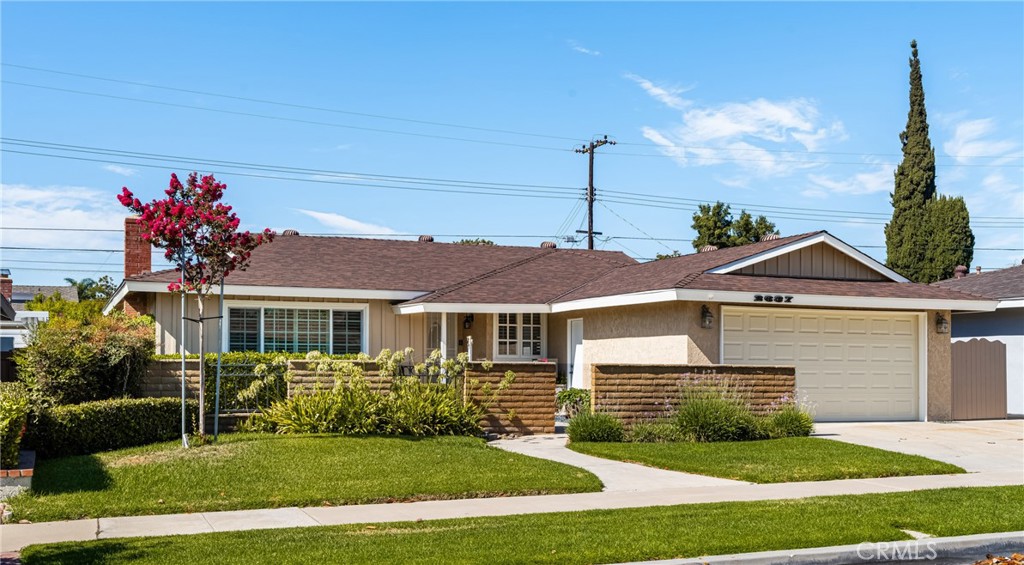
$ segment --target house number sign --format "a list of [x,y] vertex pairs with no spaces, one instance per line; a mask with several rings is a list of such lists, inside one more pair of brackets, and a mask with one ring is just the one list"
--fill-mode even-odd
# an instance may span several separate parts
[[794,296],[784,295],[769,295],[755,294],[754,297],[754,302],[763,302],[786,303],[791,303]]

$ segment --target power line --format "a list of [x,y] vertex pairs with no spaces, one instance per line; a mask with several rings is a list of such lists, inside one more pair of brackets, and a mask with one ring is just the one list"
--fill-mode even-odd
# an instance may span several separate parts
[[[578,142],[583,140],[574,137],[532,132],[475,126],[430,120],[393,116],[273,100],[225,94],[107,77],[11,63],[1,63],[4,66],[26,70],[87,79],[117,84],[122,84],[181,93],[198,95],[306,110],[425,125],[445,127],[492,133],[497,133]],[[675,145],[674,148],[686,150],[711,150],[716,151],[824,155],[838,155],[872,157],[892,157],[903,155],[894,153],[867,153],[832,151],[791,150],[783,149],[717,147],[690,145]],[[998,159],[1017,156],[995,155],[946,155],[948,157],[960,159],[975,158]],[[662,148],[665,146],[651,142],[632,142],[615,140],[620,144],[629,146]],[[52,88],[39,85],[30,85],[26,83],[22,85],[43,88]]]
[[652,240],[657,241],[661,245],[670,251],[675,251],[662,241],[654,237],[628,220],[606,205],[602,202],[600,202],[601,206],[603,207],[621,220],[629,225]]
[[[501,146],[538,150],[564,152],[570,150],[564,148],[449,136],[369,127],[271,115],[183,104],[79,90],[13,81],[4,79],[0,83],[73,94],[162,106],[246,117],[311,125],[415,137]],[[759,159],[715,156],[717,157],[699,157],[700,160],[720,162],[758,162],[869,166],[897,166],[897,163],[873,163],[842,161],[777,159]],[[962,163],[950,164],[936,163],[937,167],[957,168],[962,167],[1011,168],[1020,168],[1024,165],[994,164],[968,164]],[[663,152],[653,153],[641,153],[619,152],[618,155],[640,157],[671,157]],[[708,148],[714,150],[729,151],[729,148]]]
[[192,94],[242,101],[300,109],[411,123],[494,133],[535,137],[576,142],[582,142],[583,139],[553,135],[484,127],[472,126],[436,121],[392,116],[293,103],[210,92],[111,78],[9,63],[2,63],[3,66],[101,81]]
[[[228,174],[262,179],[427,192],[556,199],[578,199],[567,192],[580,190],[576,187],[536,184],[522,184],[421,177],[410,177],[318,169],[151,154],[8,138],[1,138],[3,143],[9,145],[35,147],[59,151],[123,155],[132,155],[138,159],[168,159],[189,164],[203,163],[218,167]],[[887,215],[882,213],[849,211],[736,203],[728,203],[732,206],[750,207],[753,212],[766,211],[775,217],[803,221],[815,221],[819,219],[847,219],[865,223],[881,224]],[[603,190],[613,196],[604,200],[609,202],[676,210],[693,210],[694,206],[680,203],[703,204],[702,200],[618,190]],[[3,152],[23,154],[43,157],[161,169],[167,166],[157,164],[32,152],[3,148]],[[1024,221],[1007,217],[978,217],[972,218],[972,226],[979,228],[1019,228]],[[231,170],[236,167],[257,171],[276,172],[286,175],[303,174],[359,180],[364,177],[377,182],[354,182],[347,180],[266,175]],[[808,212],[818,217],[808,217]]]

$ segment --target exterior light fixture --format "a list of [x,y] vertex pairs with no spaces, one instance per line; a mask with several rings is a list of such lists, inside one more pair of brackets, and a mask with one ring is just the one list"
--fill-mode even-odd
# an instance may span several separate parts
[[937,313],[935,320],[936,328],[936,332],[940,334],[949,334],[949,320],[941,313]]
[[463,321],[463,325],[464,329],[468,330],[472,328],[472,325],[474,321],[474,314],[466,314]]
[[714,317],[711,311],[707,305],[701,305],[701,327],[704,329],[708,329],[712,328],[713,320]]

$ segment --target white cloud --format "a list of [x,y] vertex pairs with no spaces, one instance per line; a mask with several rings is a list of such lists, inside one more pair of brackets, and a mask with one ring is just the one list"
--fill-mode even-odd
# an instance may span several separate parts
[[[12,230],[0,230],[0,244],[9,247],[40,247],[110,249],[122,249],[124,236],[118,233],[123,228],[123,220],[129,214],[116,200],[115,191],[105,191],[79,186],[33,186],[21,184],[0,184],[0,222],[6,227],[54,227],[76,229],[110,229],[118,232],[87,232]],[[73,256],[71,260],[93,262],[111,259],[111,265],[121,270],[121,258],[119,254],[110,256],[97,253],[84,253]],[[38,259],[54,259],[52,253],[29,251],[4,251],[5,259],[30,259],[29,254]]]
[[955,126],[953,137],[943,144],[943,150],[958,163],[976,162],[985,157],[984,164],[998,165],[1021,159],[1019,154],[1012,154],[1018,147],[1017,143],[1010,140],[991,139],[989,136],[995,131],[995,121],[989,118],[962,121]]
[[108,164],[101,167],[105,170],[122,176],[129,177],[133,176],[137,174],[137,170],[135,169],[114,164]]
[[692,88],[674,87],[657,85],[645,78],[631,73],[626,73],[624,77],[636,83],[650,96],[672,109],[681,110],[691,105],[691,103],[679,96]]
[[847,135],[841,120],[824,121],[817,106],[813,101],[803,98],[775,101],[760,98],[747,102],[734,102],[696,107],[694,103],[679,96],[681,89],[672,90],[654,84],[641,76],[627,74],[626,78],[634,81],[650,95],[671,108],[681,111],[681,122],[673,127],[658,129],[648,126],[642,128],[643,136],[658,146],[661,152],[683,166],[733,165],[757,177],[777,177],[789,175],[798,170],[811,169],[823,166],[822,160],[801,156],[806,151],[815,151],[830,143],[846,139]]
[[301,209],[294,209],[299,212],[313,218],[325,226],[339,231],[339,232],[355,234],[392,234],[397,233],[393,229],[383,226],[362,222],[339,214]]
[[589,49],[581,45],[575,40],[568,40],[567,43],[572,50],[580,53],[592,56],[600,56],[602,52],[595,50]]
[[874,164],[875,169],[871,171],[856,173],[849,177],[838,179],[819,174],[810,174],[806,177],[813,185],[809,190],[814,197],[822,198],[829,193],[859,195],[872,194],[892,190],[894,186],[893,167],[887,164]]

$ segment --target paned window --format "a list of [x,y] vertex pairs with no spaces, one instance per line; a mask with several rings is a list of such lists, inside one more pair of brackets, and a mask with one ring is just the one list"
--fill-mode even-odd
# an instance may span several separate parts
[[497,356],[512,357],[541,357],[543,350],[543,316],[539,313],[498,313],[497,318]]
[[325,353],[344,354],[358,353],[362,351],[365,331],[365,316],[363,310],[341,310],[267,307],[228,308],[228,351],[252,351],[306,353],[313,350]]

